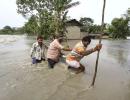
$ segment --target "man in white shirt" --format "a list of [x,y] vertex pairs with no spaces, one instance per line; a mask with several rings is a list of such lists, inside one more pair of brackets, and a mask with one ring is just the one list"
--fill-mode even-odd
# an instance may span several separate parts
[[42,36],[38,36],[37,38],[37,42],[33,43],[30,54],[31,54],[32,62],[32,64],[36,64],[41,62],[43,60],[44,62],[46,58],[44,52],[45,52],[45,48],[49,48],[43,43],[43,37]]

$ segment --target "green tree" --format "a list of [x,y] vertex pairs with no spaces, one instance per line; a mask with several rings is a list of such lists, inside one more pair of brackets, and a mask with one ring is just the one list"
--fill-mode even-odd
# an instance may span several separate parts
[[101,25],[93,25],[89,27],[89,31],[87,32],[92,33],[99,34],[101,31]]
[[0,34],[14,34],[15,30],[16,29],[14,29],[9,26],[4,26],[6,27],[2,27],[4,28],[0,30]]
[[109,33],[111,33],[110,36],[115,39],[125,39],[129,32],[128,22],[129,20],[128,19],[118,18],[114,18],[111,23],[111,26],[110,24],[108,31],[109,29]]
[[17,0],[16,3],[18,8],[17,12],[21,14],[26,18],[27,18],[33,15],[34,16],[36,17],[38,28],[39,26],[38,30],[39,34],[41,34],[49,36],[51,34],[58,34],[64,31],[65,29],[65,23],[64,23],[67,18],[67,15],[68,9],[74,6],[79,4],[79,2],[72,2],[72,0]]
[[[18,9],[17,8],[18,13],[22,14],[24,17],[29,19],[29,20],[25,25],[26,32],[27,30],[30,34],[32,31],[33,35],[34,33],[39,34],[43,34],[44,36],[48,36],[50,34],[48,30],[52,30],[50,28],[52,27],[48,27],[46,26],[51,26],[50,23],[52,23],[50,19],[53,19],[50,17],[53,17],[52,13],[53,15],[52,8],[53,10],[52,5],[50,1],[52,0],[17,0],[16,2]],[[33,18],[30,17],[33,16]],[[31,21],[34,20],[34,22]],[[35,27],[34,29],[32,28]]]
[[15,29],[15,33],[13,34],[24,34],[25,33],[24,28],[25,27],[20,27]]
[[95,21],[91,18],[83,17],[85,18],[80,18],[79,22],[83,24],[85,26],[91,26],[94,22]]
[[80,18],[79,22],[84,25],[81,27],[81,31],[84,32],[86,32],[90,34],[93,33],[100,33],[101,31],[101,25],[92,24],[94,23],[94,20],[92,18],[82,17],[84,18]]
[[54,18],[55,20],[56,32],[54,33],[59,34],[61,33],[62,34],[65,32],[66,28],[65,21],[66,23],[68,10],[69,9],[80,4],[79,3],[78,1],[76,2],[72,2],[72,0],[52,0],[52,4],[54,9]]
[[27,23],[24,25],[24,29],[25,33],[34,35],[38,33],[38,26],[37,21],[35,16],[31,16]]
[[81,31],[85,32],[90,33],[90,32],[92,29],[93,24],[94,20],[92,18],[82,17],[84,18],[80,18],[79,22],[84,26],[81,27]]
[[124,15],[123,13],[123,15],[126,19],[130,20],[130,9],[129,7]]

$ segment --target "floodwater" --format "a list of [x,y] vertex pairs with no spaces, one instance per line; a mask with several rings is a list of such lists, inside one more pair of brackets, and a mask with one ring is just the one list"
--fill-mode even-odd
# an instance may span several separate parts
[[[86,72],[84,73],[76,74],[76,75],[66,69],[67,65],[65,63],[61,62],[56,65],[54,69],[49,69],[47,66],[47,62],[43,62],[36,66],[31,64],[31,60],[29,54],[30,48],[33,42],[35,42],[35,37],[29,37],[22,35],[21,36],[15,35],[9,36],[11,35],[0,35],[0,100],[130,100],[130,40],[102,40],[103,47],[100,53],[97,77],[94,88],[89,88],[91,83],[94,72],[95,63],[97,52],[83,58],[82,62],[86,67]],[[98,40],[92,40],[90,47],[94,47],[95,44],[98,43]],[[69,41],[69,44],[72,48],[77,41]]]

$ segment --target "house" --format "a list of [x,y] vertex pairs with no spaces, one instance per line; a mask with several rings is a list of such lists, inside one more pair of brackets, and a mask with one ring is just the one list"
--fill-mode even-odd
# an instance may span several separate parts
[[70,20],[66,22],[67,28],[67,34],[66,34],[68,39],[81,39],[82,38],[81,34],[80,29],[82,25],[82,24],[75,19],[71,19],[73,20]]
[[[95,33],[91,34],[93,33],[90,34],[86,32],[81,32],[81,28],[83,25],[75,19],[73,19],[66,22],[67,29],[67,33],[66,34],[68,39],[77,39],[75,40],[79,39],[83,39],[81,38],[87,35],[91,36],[91,38],[99,38],[100,37],[100,33]],[[109,38],[107,37],[109,36],[105,37],[103,38]]]

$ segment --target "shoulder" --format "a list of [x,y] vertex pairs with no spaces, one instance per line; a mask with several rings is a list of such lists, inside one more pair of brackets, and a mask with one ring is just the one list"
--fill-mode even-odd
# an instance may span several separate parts
[[78,42],[74,48],[74,51],[80,52],[84,52],[85,50],[84,46],[83,46],[82,42]]
[[56,43],[56,40],[53,40],[53,41],[49,43],[52,44]]
[[34,42],[32,46],[34,46],[34,47],[38,45],[38,43],[36,41],[35,44]]
[[83,47],[82,41],[78,42],[75,46],[75,48],[79,47]]

